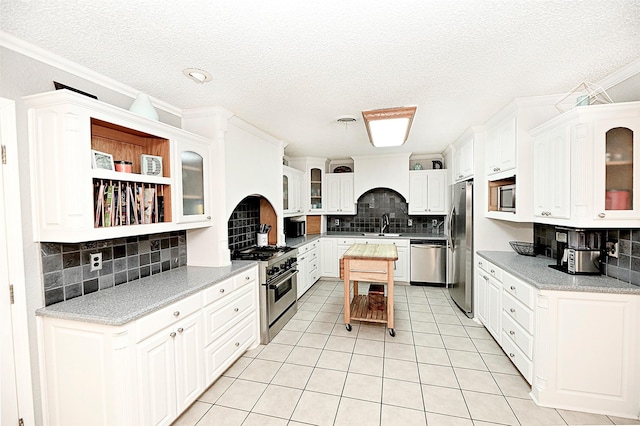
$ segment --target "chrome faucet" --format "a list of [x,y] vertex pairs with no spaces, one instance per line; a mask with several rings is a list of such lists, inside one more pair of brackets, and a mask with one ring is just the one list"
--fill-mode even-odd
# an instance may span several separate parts
[[381,228],[380,233],[383,234],[388,227],[389,225],[389,215],[387,214],[383,214],[381,218]]

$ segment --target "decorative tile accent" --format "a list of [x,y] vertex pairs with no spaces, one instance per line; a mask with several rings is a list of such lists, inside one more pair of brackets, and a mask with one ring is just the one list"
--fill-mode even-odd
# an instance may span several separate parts
[[[125,283],[140,278],[186,265],[187,258],[186,241],[186,231],[176,232],[80,243],[81,244],[40,243],[43,271],[43,280],[46,306]],[[90,271],[90,253],[102,252],[102,269],[98,271]]]
[[[640,286],[640,229],[601,229],[604,241],[609,241],[618,242],[619,248],[619,258],[607,256],[604,267],[604,274],[609,277]],[[538,247],[537,253],[556,259],[557,254],[555,236],[556,229],[553,225],[537,224],[534,224],[534,241]]]
[[250,196],[241,201],[232,213],[228,223],[228,233],[229,249],[234,250],[252,246],[257,244],[257,239],[256,235],[259,229],[260,221],[260,198]]
[[[357,214],[352,216],[327,216],[327,232],[379,232],[382,214],[389,214],[390,221],[387,233],[428,233],[444,235],[444,223],[445,217],[441,215],[429,216],[421,216],[408,215],[408,204],[402,195],[390,189],[377,188],[364,193],[357,201]],[[436,219],[438,225],[434,227],[431,222]],[[408,227],[408,219],[412,219],[412,226]],[[339,225],[334,225],[337,218]]]

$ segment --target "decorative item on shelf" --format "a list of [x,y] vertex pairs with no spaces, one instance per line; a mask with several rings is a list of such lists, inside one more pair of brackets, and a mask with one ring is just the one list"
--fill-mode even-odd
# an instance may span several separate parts
[[92,168],[97,169],[114,170],[114,165],[113,156],[110,154],[102,152],[95,150],[91,150],[92,158]]
[[141,157],[141,174],[145,175],[163,177],[162,158],[163,157],[159,156],[147,155],[143,154]]
[[118,160],[114,162],[115,170],[115,171],[119,172],[132,173],[132,162],[123,160]]
[[423,170],[423,167],[421,163],[415,163],[414,167],[412,168],[415,170]]
[[148,118],[152,120],[158,121],[159,119],[157,112],[153,106],[148,96],[144,93],[140,93],[130,107],[129,111],[133,112],[141,116]]
[[438,160],[432,160],[432,169],[443,169],[443,165],[442,161]]
[[[572,89],[561,99],[555,105],[556,109],[563,113],[577,106],[614,103],[603,87],[592,83],[582,82]],[[568,101],[569,99],[575,97],[575,102]]]
[[524,242],[514,241],[510,241],[509,243],[515,252],[521,255],[530,256],[536,256],[534,243]]
[[338,166],[334,168],[333,173],[351,173],[352,171],[351,167],[347,166]]

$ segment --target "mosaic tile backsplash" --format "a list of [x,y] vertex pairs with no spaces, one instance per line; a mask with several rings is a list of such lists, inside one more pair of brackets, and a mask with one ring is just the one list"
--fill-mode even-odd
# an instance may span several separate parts
[[232,213],[228,223],[228,233],[229,249],[234,250],[257,245],[257,233],[259,229],[260,221],[260,197],[247,197],[238,204]]
[[[382,188],[376,188],[365,193],[357,201],[357,214],[353,216],[327,216],[327,232],[379,232],[382,214],[389,214],[390,222],[388,229],[384,232],[409,234],[412,233],[419,233],[444,234],[444,224],[445,216],[440,215],[432,216],[421,216],[408,215],[408,204],[402,195],[390,189]],[[412,227],[408,226],[408,219],[412,219]],[[339,224],[334,224],[337,219]],[[434,226],[433,220],[437,221]]]
[[[45,306],[74,298],[179,267],[187,264],[186,230],[174,232],[73,244],[63,243],[40,243],[41,250],[45,301]],[[90,255],[94,253],[102,253],[102,270],[91,272]]]
[[[606,256],[606,261],[603,267],[603,273],[609,277],[640,286],[640,229],[625,229],[601,229],[604,242],[609,241],[618,242],[619,246],[619,257],[615,258],[610,256]],[[534,224],[534,240],[539,254],[556,259],[555,227],[550,225],[538,224]]]

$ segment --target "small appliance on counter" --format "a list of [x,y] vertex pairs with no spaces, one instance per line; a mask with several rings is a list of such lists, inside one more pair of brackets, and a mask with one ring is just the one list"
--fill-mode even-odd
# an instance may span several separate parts
[[602,253],[601,247],[602,235],[602,231],[596,230],[592,230],[561,228],[556,228],[556,237],[557,249],[556,264],[548,265],[552,268],[566,273],[578,275],[600,275],[602,267],[601,261]]
[[285,218],[285,234],[287,238],[294,238],[304,236],[306,231],[305,227],[306,223],[303,221],[298,221],[287,218]]

